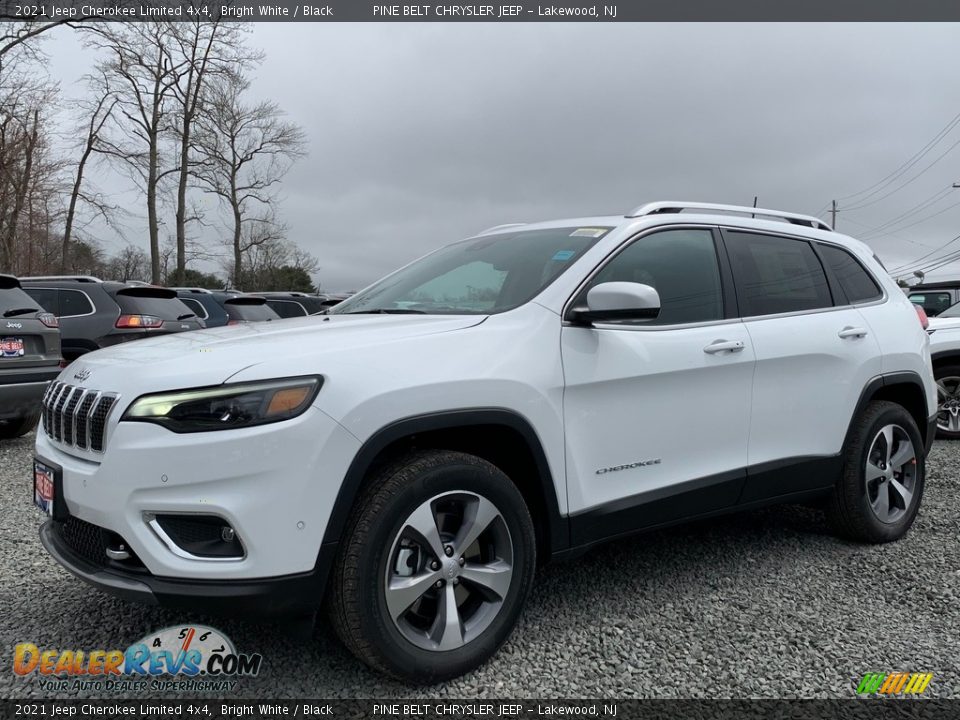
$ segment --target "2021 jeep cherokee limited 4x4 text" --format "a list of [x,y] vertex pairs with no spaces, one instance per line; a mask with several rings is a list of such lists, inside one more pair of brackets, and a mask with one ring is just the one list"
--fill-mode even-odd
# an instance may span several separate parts
[[633,531],[774,502],[822,499],[838,532],[869,543],[898,539],[908,530],[920,504],[937,403],[926,335],[911,304],[863,244],[831,231],[818,219],[756,209],[682,203],[651,203],[621,217],[601,217],[499,227],[436,251],[377,282],[322,316],[180,334],[112,348],[79,358],[50,389],[36,446],[36,501],[53,516],[40,531],[43,544],[61,564],[97,587],[134,599],[192,610],[210,607],[291,615],[316,611],[326,596],[330,620],[347,646],[373,668],[417,681],[435,681],[469,671],[494,653],[513,628],[539,563]]

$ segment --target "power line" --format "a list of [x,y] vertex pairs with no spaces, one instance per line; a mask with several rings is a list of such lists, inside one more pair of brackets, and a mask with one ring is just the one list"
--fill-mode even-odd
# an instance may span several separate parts
[[[925,255],[913,261],[892,269],[890,273],[898,273],[906,271],[912,271],[916,269],[921,269],[924,263],[922,261],[934,254],[943,250],[960,238],[960,234]],[[948,256],[942,256],[929,261],[935,264]],[[949,254],[960,256],[960,251],[954,251]]]
[[896,224],[914,214],[934,204],[948,195],[953,188],[951,185],[940,190],[932,196],[917,204],[900,214],[873,229],[878,232]]
[[[960,113],[958,113],[925,145],[921,149],[888,175],[876,183],[858,192],[837,198],[837,201],[847,200],[862,195],[871,191],[880,191],[884,185],[888,185],[904,174],[928,153],[955,127],[960,123]],[[861,201],[867,199],[861,197]]]
[[957,140],[931,163],[918,173],[902,184],[890,191],[868,202],[864,202],[870,195],[863,197],[861,203],[852,207],[842,208],[846,211],[853,211],[868,207],[880,202],[903,189],[909,185],[924,174],[929,170],[960,144],[960,140]]

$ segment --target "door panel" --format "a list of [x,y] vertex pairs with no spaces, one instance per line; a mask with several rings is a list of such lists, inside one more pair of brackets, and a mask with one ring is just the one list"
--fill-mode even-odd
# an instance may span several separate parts
[[[789,317],[752,319],[745,324],[757,356],[748,461],[752,465],[794,457],[835,455],[840,452],[853,413],[863,389],[872,377],[881,374],[881,355],[877,341],[862,315],[856,309],[848,307]],[[824,479],[823,485],[829,485],[833,479]]]
[[[743,324],[735,321],[709,326],[658,330],[564,327],[561,340],[565,378],[564,413],[567,440],[568,500],[571,513],[655,491],[649,500],[662,498],[664,490],[680,492],[682,483],[717,477],[718,481],[731,479],[723,473],[742,470],[746,463],[754,353]],[[742,350],[710,353],[703,350],[717,341],[742,343]]]

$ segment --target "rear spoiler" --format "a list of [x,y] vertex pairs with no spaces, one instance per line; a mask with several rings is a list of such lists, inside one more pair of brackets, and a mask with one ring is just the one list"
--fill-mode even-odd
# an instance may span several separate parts
[[177,293],[171,289],[158,287],[142,286],[124,287],[117,291],[117,295],[132,297],[159,298],[160,299],[173,299],[177,298]]
[[8,289],[21,288],[21,284],[15,276],[0,274],[0,289]]

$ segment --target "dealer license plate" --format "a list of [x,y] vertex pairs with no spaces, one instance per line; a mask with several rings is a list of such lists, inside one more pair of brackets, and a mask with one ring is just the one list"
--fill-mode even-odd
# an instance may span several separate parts
[[48,515],[53,517],[55,498],[55,484],[56,470],[40,461],[35,459],[34,464],[34,504]]
[[5,357],[22,357],[25,353],[25,349],[24,340],[19,337],[5,337],[0,339],[0,356]]

